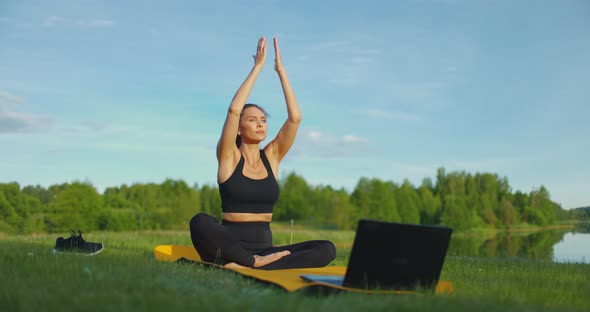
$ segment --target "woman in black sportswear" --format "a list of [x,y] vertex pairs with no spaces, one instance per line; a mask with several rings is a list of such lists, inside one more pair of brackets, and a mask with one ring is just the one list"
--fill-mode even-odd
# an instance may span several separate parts
[[217,180],[222,201],[222,219],[221,223],[214,217],[201,213],[192,218],[190,224],[191,237],[194,247],[204,261],[221,264],[229,268],[238,268],[249,267],[268,270],[297,268],[320,267],[327,265],[335,258],[336,251],[333,243],[325,240],[317,240],[282,246],[273,246],[270,225],[274,205],[280,193],[277,180],[280,163],[294,142],[301,119],[300,111],[293,91],[282,63],[277,38],[273,40],[275,52],[275,69],[280,79],[287,107],[288,117],[275,138],[261,149],[260,145],[266,138],[268,128],[266,112],[256,104],[245,104],[258,76],[264,65],[268,43],[263,35],[258,42],[257,50],[254,56],[254,67],[235,95],[230,105],[217,148],[218,170]]

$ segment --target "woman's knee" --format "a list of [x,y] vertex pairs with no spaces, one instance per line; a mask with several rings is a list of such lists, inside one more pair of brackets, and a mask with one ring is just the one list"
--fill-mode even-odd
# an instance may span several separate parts
[[204,213],[198,213],[190,220],[189,227],[191,232],[195,232],[203,229],[206,228],[207,224],[210,220],[212,217]]
[[315,258],[317,262],[313,266],[323,266],[327,265],[331,262],[336,258],[336,248],[334,244],[330,241],[326,240],[319,240],[315,241],[316,245],[315,250],[316,250],[316,254]]
[[334,244],[330,241],[325,241],[327,251],[327,255],[330,260],[331,261],[335,259],[336,257],[336,248]]

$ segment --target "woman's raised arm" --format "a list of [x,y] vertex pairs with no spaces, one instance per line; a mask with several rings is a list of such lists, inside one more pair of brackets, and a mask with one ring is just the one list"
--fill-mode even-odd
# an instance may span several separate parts
[[280,162],[290,149],[295,140],[301,119],[301,113],[293,90],[289,81],[285,70],[283,66],[281,57],[277,37],[274,38],[275,60],[275,69],[279,76],[281,83],[287,107],[288,117],[275,138],[269,144],[277,163]]
[[233,157],[234,154],[237,148],[235,142],[238,131],[240,114],[251,92],[259,73],[263,67],[266,59],[266,50],[268,43],[264,36],[259,39],[256,53],[254,56],[254,66],[246,79],[242,84],[234,96],[230,105],[219,142],[217,146],[217,157],[219,161]]

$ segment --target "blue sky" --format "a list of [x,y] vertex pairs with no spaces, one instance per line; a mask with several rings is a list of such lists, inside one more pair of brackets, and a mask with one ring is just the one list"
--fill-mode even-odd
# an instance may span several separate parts
[[[590,205],[589,125],[590,107],[590,1],[482,1],[438,0],[388,1],[224,1],[28,1],[6,0],[0,1],[0,182],[49,185],[79,180],[92,182],[99,190],[125,183],[160,182],[168,178],[185,180],[188,184],[215,184],[216,173],[215,148],[229,102],[252,66],[252,58],[259,36],[278,36],[285,66],[304,116],[295,145],[281,165],[280,177],[294,171],[313,185],[325,184],[352,190],[360,177],[377,178],[401,183],[405,178],[418,186],[424,177],[434,177],[439,166],[449,171],[492,172],[507,177],[513,189],[528,192],[543,185],[547,187],[553,200],[568,208]],[[261,104],[271,114],[269,137],[273,137],[287,116],[280,83],[273,69],[274,52],[269,48],[269,57],[248,102]]]

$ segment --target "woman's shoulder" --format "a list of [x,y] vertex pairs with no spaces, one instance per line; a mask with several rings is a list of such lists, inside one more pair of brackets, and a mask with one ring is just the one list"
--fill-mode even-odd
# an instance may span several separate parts
[[278,167],[280,163],[280,159],[278,159],[276,151],[273,147],[273,145],[269,143],[269,144],[264,147],[261,151],[261,154],[263,154],[271,165],[273,167],[278,168]]
[[223,157],[218,159],[218,178],[217,180],[220,184],[228,180],[237,168],[239,164],[243,157],[240,151],[236,148],[235,152],[229,155],[232,155],[228,157]]

